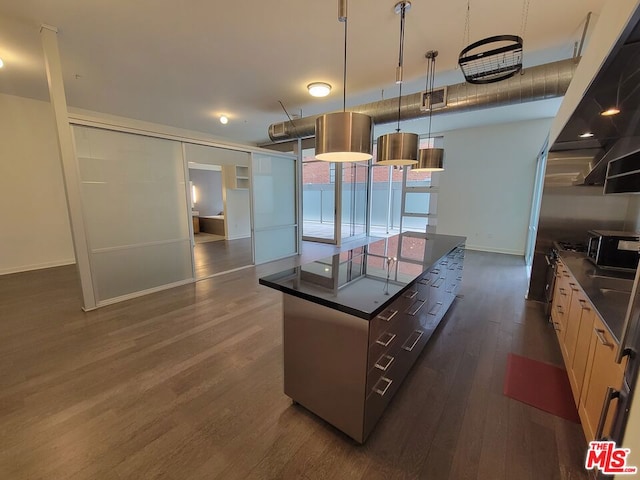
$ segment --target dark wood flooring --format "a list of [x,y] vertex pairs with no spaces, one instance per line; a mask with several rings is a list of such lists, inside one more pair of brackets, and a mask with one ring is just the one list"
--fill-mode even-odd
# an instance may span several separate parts
[[196,243],[194,250],[194,254],[196,277],[198,279],[206,277],[253,264],[252,245],[251,238],[244,238],[233,240],[223,240],[211,242]]
[[[0,277],[0,478],[5,479],[366,479],[439,479],[544,480],[588,478],[582,467],[586,446],[580,426],[505,397],[502,393],[507,354],[511,352],[560,365],[561,357],[555,336],[536,304],[525,303],[526,273],[520,257],[468,251],[461,298],[457,299],[364,447],[358,445],[284,396],[282,384],[281,294],[257,284],[257,277],[292,265],[300,259],[289,259],[227,274],[86,313],[79,311],[80,297],[74,267],[63,267]],[[330,252],[333,246],[305,247],[305,258]]]

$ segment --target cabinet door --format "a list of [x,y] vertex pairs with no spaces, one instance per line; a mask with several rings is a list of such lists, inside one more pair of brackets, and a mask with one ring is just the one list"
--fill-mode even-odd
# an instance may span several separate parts
[[587,364],[591,337],[592,337],[594,318],[596,314],[589,303],[587,303],[588,309],[583,309],[576,338],[572,362],[567,364],[567,368],[576,406],[579,406]]
[[[608,386],[620,390],[623,376],[623,365],[618,365],[615,361],[615,353],[618,346],[598,315],[596,315],[593,324],[585,379],[581,394],[579,413],[587,441],[595,440],[596,432],[601,413],[605,406],[605,398]],[[609,408],[602,435],[606,436],[609,431],[616,405],[614,399]]]
[[585,309],[590,309],[590,304],[582,292],[576,289],[572,291],[571,301],[565,327],[565,335],[561,347],[567,369],[572,365],[582,316]]

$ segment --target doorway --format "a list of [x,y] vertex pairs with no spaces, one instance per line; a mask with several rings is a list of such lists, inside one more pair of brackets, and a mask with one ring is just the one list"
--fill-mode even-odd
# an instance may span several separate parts
[[[201,279],[254,264],[253,263],[248,182],[248,167],[231,165],[202,164],[194,162],[188,162],[188,169],[191,198],[191,215],[193,226],[193,246],[195,279]],[[238,184],[237,167],[246,168],[247,185]]]

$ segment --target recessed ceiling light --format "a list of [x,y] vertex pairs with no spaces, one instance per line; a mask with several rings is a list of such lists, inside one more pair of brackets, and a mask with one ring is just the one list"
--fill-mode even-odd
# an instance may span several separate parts
[[225,125],[227,124],[229,120],[227,116],[223,115],[222,114],[219,118],[221,124]]
[[0,57],[0,67],[1,69],[4,65],[4,63],[2,59]]
[[307,87],[310,94],[315,97],[323,97],[327,96],[330,92],[332,88],[330,84],[322,82],[315,82],[308,85]]
[[587,132],[580,135],[579,134],[580,138],[589,138],[594,136],[594,134],[590,132]]
[[602,112],[601,113],[602,116],[611,116],[616,115],[620,113],[620,109],[616,107],[611,107],[606,110]]

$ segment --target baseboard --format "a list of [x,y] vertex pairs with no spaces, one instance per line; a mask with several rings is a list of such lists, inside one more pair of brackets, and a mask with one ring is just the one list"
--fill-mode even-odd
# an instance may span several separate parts
[[466,244],[465,248],[468,250],[488,252],[491,253],[495,253],[513,255],[517,256],[524,257],[524,252],[522,251],[506,249],[502,249],[483,246],[472,245]]
[[75,259],[67,259],[59,261],[47,262],[38,264],[26,265],[4,269],[0,269],[0,275],[5,275],[24,272],[43,269],[69,265],[76,264]]

